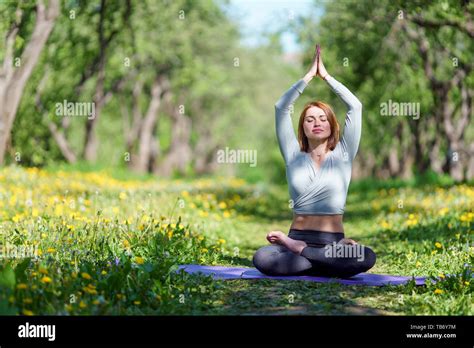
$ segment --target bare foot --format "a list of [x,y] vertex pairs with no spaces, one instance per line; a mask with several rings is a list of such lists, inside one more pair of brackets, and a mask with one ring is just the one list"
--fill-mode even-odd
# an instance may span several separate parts
[[287,248],[291,251],[299,255],[300,255],[302,251],[307,245],[304,241],[295,240],[288,237],[287,235],[280,231],[272,231],[267,234],[267,239],[270,243],[275,244],[279,244],[286,247]]

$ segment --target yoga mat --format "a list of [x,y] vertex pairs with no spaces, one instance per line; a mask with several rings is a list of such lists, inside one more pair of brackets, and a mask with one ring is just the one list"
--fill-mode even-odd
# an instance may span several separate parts
[[211,275],[215,279],[266,279],[289,280],[301,280],[325,283],[337,283],[350,285],[382,286],[387,285],[398,285],[405,284],[414,277],[416,285],[424,285],[426,277],[420,277],[400,276],[366,273],[361,273],[350,278],[344,279],[324,277],[310,276],[269,276],[262,273],[255,268],[243,267],[213,266],[191,264],[187,265],[180,265],[177,271],[178,273],[182,268],[186,272],[192,274],[201,273],[205,275]]

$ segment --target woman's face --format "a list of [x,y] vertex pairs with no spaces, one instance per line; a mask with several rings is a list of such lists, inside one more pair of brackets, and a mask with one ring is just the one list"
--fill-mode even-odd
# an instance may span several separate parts
[[331,136],[331,131],[330,124],[326,115],[323,109],[315,106],[311,106],[311,107],[307,109],[303,124],[304,128],[304,132],[308,139],[321,140],[323,141]]

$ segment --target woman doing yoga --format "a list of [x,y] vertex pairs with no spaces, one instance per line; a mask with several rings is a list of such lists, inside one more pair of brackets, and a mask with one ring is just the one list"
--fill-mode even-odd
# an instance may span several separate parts
[[[267,240],[272,244],[258,249],[253,258],[254,266],[263,273],[270,275],[316,275],[346,278],[368,270],[374,266],[376,259],[375,253],[369,248],[344,237],[342,221],[351,174],[352,164],[358,149],[361,135],[361,124],[362,104],[345,86],[327,73],[323,63],[319,46],[317,44],[311,68],[305,76],[290,87],[275,104],[276,131],[280,150],[285,162],[287,178],[294,216],[288,235],[280,231],[272,231],[267,234]],[[324,80],[347,106],[344,133],[339,142],[339,126],[332,108],[327,104],[320,101],[307,103],[300,116],[297,141],[290,116],[290,107],[302,93],[310,81],[317,76]]]

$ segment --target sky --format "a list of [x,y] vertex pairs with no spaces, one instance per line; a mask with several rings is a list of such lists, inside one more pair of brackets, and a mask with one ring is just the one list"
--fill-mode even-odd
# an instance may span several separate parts
[[[230,0],[230,5],[226,11],[230,17],[235,19],[240,24],[240,28],[243,38],[242,43],[252,47],[258,46],[262,41],[262,33],[265,31],[273,31],[294,19],[299,15],[307,15],[314,9],[313,0]],[[285,52],[290,53],[296,52],[300,49],[296,41],[296,37],[289,33],[283,35],[281,43]]]

